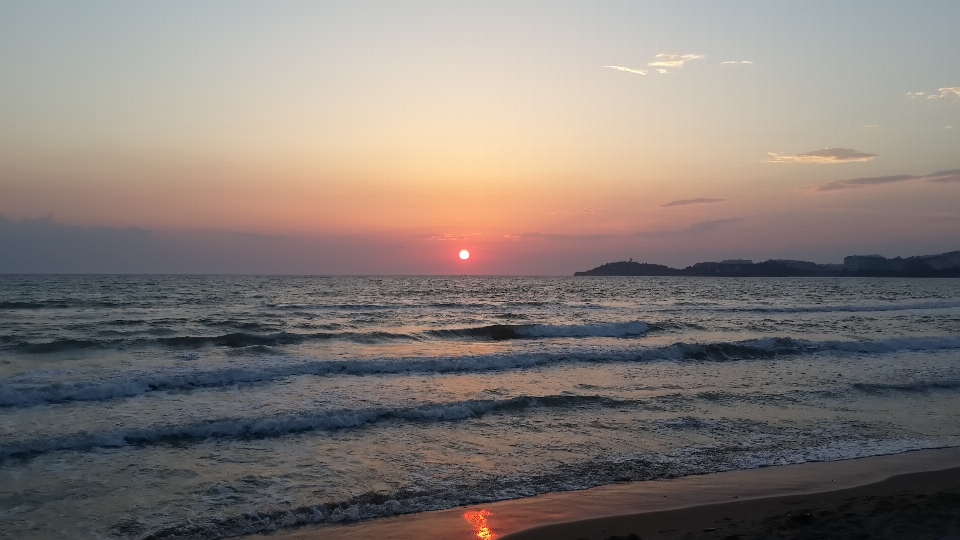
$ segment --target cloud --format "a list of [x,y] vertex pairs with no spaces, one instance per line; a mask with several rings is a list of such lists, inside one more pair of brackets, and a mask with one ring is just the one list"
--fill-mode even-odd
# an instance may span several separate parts
[[953,129],[953,126],[951,125],[947,125],[946,127],[945,125],[943,129],[949,130]]
[[876,124],[872,124],[870,125],[864,125],[861,127],[866,128],[877,128],[880,126]]
[[935,183],[955,183],[960,182],[960,169],[954,169],[950,170],[940,171],[934,173],[918,177],[916,178]]
[[951,96],[960,97],[960,86],[956,87],[945,87],[939,88],[937,92],[925,93],[927,92],[907,92],[904,96],[913,99],[920,98],[922,99],[933,100],[950,97]]
[[755,62],[747,60],[743,60],[741,61],[727,61],[721,62],[721,65],[740,64],[752,64]]
[[639,231],[630,236],[637,237],[661,238],[668,237],[689,236],[709,233],[733,225],[743,222],[744,218],[729,218],[725,219],[713,220],[694,223],[682,229],[667,229]]
[[669,71],[665,69],[659,68],[656,71],[659,73],[664,74],[669,73]]
[[922,180],[934,183],[953,183],[960,182],[960,169],[940,171],[925,175],[897,175],[874,177],[858,178],[838,181],[812,186],[804,189],[821,192],[854,189],[875,185],[879,185],[912,180]]
[[680,68],[688,61],[705,58],[704,55],[671,53],[665,53],[656,55],[657,60],[648,64],[648,66],[658,68]]
[[625,72],[637,74],[641,75],[645,75],[648,73],[644,70],[637,70],[625,67],[619,66],[615,66],[612,65],[608,66],[603,66],[603,67],[617,70]]
[[538,231],[530,233],[506,234],[504,238],[514,240],[541,240],[567,242],[573,241],[591,243],[621,239],[638,238],[667,238],[705,234],[742,222],[744,218],[728,218],[694,223],[682,229],[668,229],[646,230],[625,233],[587,234],[542,233]]
[[695,234],[711,232],[720,228],[739,223],[744,220],[741,218],[729,218],[731,219],[726,219],[707,221],[692,224],[692,225],[681,231],[681,233],[688,234]]
[[860,188],[871,185],[877,185],[904,181],[914,179],[913,175],[890,175],[892,176],[873,177],[859,178],[837,181],[819,185],[809,188],[815,191],[833,191]]
[[778,163],[806,163],[829,164],[870,161],[879,155],[860,152],[856,150],[841,148],[826,148],[824,149],[793,155],[785,155],[774,153],[767,153],[773,158],[767,162]]
[[546,235],[538,231],[536,232],[528,233],[510,234],[504,235],[504,238],[515,239],[546,239],[549,237],[556,237],[567,236],[565,235]]
[[462,240],[470,236],[475,236],[481,233],[473,233],[469,234],[454,235],[450,234],[434,235],[415,235],[414,237],[428,240],[441,241],[449,241]]
[[673,207],[690,205],[705,204],[710,204],[715,203],[727,201],[724,199],[697,198],[693,199],[689,199],[672,201],[661,205],[661,207]]

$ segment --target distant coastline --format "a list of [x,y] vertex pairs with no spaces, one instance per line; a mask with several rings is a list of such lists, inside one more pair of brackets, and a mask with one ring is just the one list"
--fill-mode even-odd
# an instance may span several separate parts
[[727,277],[960,277],[960,250],[936,255],[888,258],[879,255],[851,256],[845,257],[843,264],[819,264],[807,261],[776,259],[755,263],[749,260],[727,260],[719,262],[702,262],[680,269],[658,264],[636,262],[632,260],[607,263],[587,271],[575,272],[573,276],[704,276]]

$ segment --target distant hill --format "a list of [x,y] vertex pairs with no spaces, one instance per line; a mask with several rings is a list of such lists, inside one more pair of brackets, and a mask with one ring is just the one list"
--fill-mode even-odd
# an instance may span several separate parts
[[681,275],[682,271],[664,265],[644,263],[629,261],[617,262],[607,263],[591,270],[584,272],[576,272],[574,276],[672,276]]
[[746,260],[732,260],[720,262],[700,262],[682,269],[678,269],[663,265],[625,261],[607,263],[588,271],[576,272],[574,276],[706,276],[731,277],[960,277],[960,251],[941,254],[888,259],[879,255],[855,256],[845,257],[844,264],[819,264],[807,261],[791,260],[769,260],[757,263]]

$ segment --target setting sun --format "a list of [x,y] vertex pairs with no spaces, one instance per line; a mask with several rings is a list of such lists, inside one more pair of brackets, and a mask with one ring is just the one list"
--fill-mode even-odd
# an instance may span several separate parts
[[470,255],[469,251],[465,250],[460,250],[459,255],[460,259],[464,260],[469,259]]

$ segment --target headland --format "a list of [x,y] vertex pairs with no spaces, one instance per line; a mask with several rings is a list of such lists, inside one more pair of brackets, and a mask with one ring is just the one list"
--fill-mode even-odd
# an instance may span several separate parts
[[845,257],[843,264],[822,264],[798,260],[774,259],[756,263],[750,260],[734,259],[717,262],[701,262],[681,269],[658,264],[636,262],[632,260],[607,263],[587,271],[575,272],[574,276],[678,276],[751,277],[915,277],[919,278],[940,277],[960,277],[960,251],[933,255],[887,258],[880,255],[855,255]]

